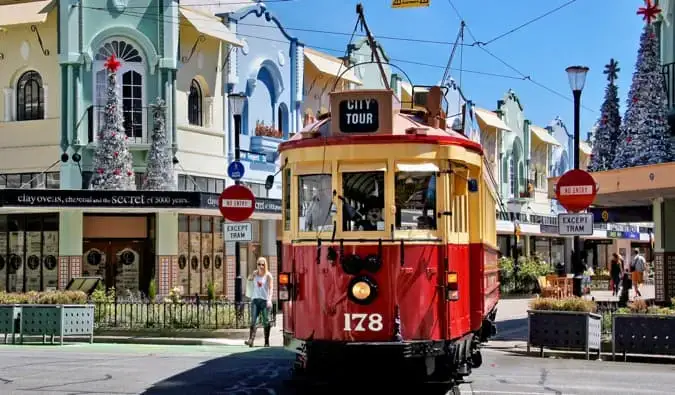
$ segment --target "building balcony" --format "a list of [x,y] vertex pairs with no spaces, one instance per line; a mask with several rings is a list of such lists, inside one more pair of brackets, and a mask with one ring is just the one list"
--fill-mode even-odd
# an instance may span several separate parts
[[[148,107],[143,107],[137,110],[129,111],[123,110],[123,118],[124,116],[123,126],[128,139],[129,146],[142,147],[149,146],[151,142],[151,136],[154,126],[153,119],[152,108]],[[105,121],[105,106],[89,106],[86,112],[87,132],[87,143],[92,144],[96,143],[98,139],[98,135]],[[170,141],[171,132],[167,129],[167,135]],[[79,120],[81,125],[83,120]]]
[[283,140],[283,133],[279,130],[274,128],[273,126],[265,125],[261,123],[257,123],[255,129],[254,134],[250,139],[250,151],[259,153],[268,154],[276,153],[279,145]]

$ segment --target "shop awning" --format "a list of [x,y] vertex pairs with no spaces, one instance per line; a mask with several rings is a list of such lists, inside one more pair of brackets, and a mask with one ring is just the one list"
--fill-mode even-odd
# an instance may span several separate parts
[[512,131],[494,112],[481,108],[475,107],[475,113],[483,122],[489,126],[499,129],[508,131]]
[[306,47],[304,51],[305,58],[317,68],[322,73],[335,77],[341,76],[341,78],[362,86],[361,80],[357,78],[352,69],[345,72],[347,70],[347,66],[343,65],[340,60]]
[[0,27],[5,27],[17,25],[43,23],[46,21],[48,14],[49,6],[52,2],[52,0],[43,0],[34,2],[5,5],[0,5]]
[[589,155],[592,153],[592,149],[591,146],[587,143],[583,141],[580,141],[579,147],[580,151],[584,153],[585,155]]
[[547,130],[538,126],[531,125],[530,130],[533,135],[546,144],[557,146],[562,146],[553,136],[549,134]]
[[243,43],[217,18],[192,10],[182,6],[178,8],[180,12],[196,30],[203,34],[222,41],[237,47],[243,47]]

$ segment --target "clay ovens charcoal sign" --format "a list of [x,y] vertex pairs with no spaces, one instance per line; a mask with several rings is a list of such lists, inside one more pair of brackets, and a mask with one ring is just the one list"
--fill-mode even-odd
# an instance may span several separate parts
[[339,106],[340,116],[340,131],[344,133],[371,133],[376,132],[379,128],[379,108],[377,100],[372,98],[366,99],[354,99],[341,101]]

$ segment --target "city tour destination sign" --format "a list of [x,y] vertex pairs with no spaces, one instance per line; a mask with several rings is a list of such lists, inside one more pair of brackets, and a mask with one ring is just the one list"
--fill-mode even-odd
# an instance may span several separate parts
[[377,100],[373,98],[365,99],[351,99],[341,101],[339,105],[339,123],[340,131],[344,133],[371,133],[376,132],[379,128],[379,105]]
[[580,213],[589,207],[594,201],[598,191],[596,182],[588,172],[579,169],[575,169],[567,172],[561,176],[557,183],[555,188],[556,198],[560,203],[569,213],[559,214],[558,219],[559,235],[593,235],[593,227],[594,217],[593,213]]

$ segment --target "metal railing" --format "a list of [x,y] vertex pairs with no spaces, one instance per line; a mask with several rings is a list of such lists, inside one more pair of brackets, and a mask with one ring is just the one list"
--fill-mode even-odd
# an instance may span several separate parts
[[[128,140],[129,144],[149,144],[154,125],[152,107],[141,107],[137,112],[123,112],[124,119],[123,124]],[[105,118],[104,112],[105,106],[93,105],[87,108],[86,116],[87,120],[88,143],[92,143],[96,142]],[[171,134],[167,129],[167,138],[171,139]]]
[[[95,302],[95,329],[121,329],[126,330],[173,329],[178,330],[183,329],[205,329],[209,330],[228,329],[245,329],[250,327],[251,307],[250,302],[242,302],[237,309],[235,302],[225,301],[197,301],[177,303],[167,302],[154,303],[137,301]],[[276,326],[277,306],[275,302],[269,316],[272,326]]]

